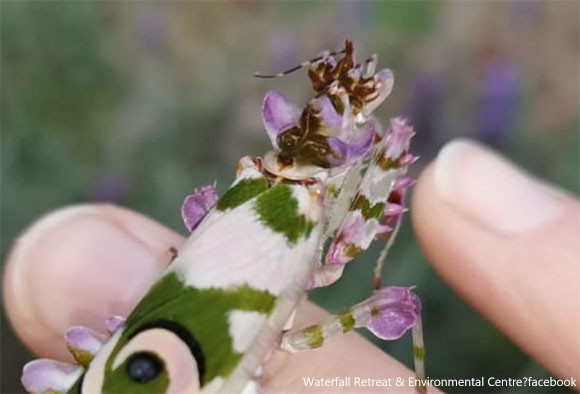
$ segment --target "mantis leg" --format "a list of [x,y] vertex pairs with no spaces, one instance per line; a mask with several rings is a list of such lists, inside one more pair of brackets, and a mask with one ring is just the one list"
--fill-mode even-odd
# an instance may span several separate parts
[[423,338],[422,325],[421,317],[419,316],[417,321],[412,329],[413,355],[415,372],[416,378],[418,382],[416,386],[419,393],[426,393],[427,390],[425,385],[421,382],[425,382],[425,366],[424,364],[425,350]]
[[418,392],[424,393],[426,388],[418,383],[425,381],[424,362],[425,349],[424,349],[420,311],[420,303],[417,296],[413,293],[411,288],[391,286],[378,290],[368,299],[314,324],[299,330],[283,333],[281,337],[280,346],[282,350],[293,353],[305,350],[319,348],[329,343],[334,339],[348,333],[356,328],[366,328],[378,337],[384,340],[393,340],[398,339],[410,330],[412,335],[414,361]]

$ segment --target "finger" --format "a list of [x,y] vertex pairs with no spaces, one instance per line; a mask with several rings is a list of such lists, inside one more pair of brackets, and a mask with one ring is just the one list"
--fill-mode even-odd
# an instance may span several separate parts
[[580,281],[580,204],[576,200],[553,187],[541,183],[490,151],[473,142],[458,140],[444,147],[435,162],[424,171],[415,189],[411,208],[413,225],[422,248],[435,268],[444,279],[525,351],[540,362],[553,373],[562,377],[578,376],[580,369]]
[[[169,262],[168,248],[181,246],[183,240],[179,235],[140,215],[118,207],[88,205],[65,209],[49,214],[30,227],[18,241],[10,255],[4,278],[4,299],[10,320],[20,338],[37,354],[44,357],[70,360],[63,339],[64,332],[72,325],[83,325],[102,332],[104,319],[114,314],[127,315]],[[405,379],[414,375],[407,368],[358,335],[350,334],[321,349],[292,355],[277,351],[267,365],[264,381],[267,389],[275,391],[304,390],[314,392],[304,385],[303,377],[332,379],[337,376],[379,379],[400,377]],[[319,320],[327,313],[307,302],[299,311],[296,318],[297,328]],[[367,392],[374,390],[384,392],[385,388],[380,386],[371,387],[359,386],[360,390]],[[341,387],[317,387],[323,391],[335,391]],[[352,387],[343,388],[349,393],[358,388]],[[413,391],[411,386],[402,390]],[[391,390],[402,392],[400,387]]]
[[40,356],[60,359],[71,360],[63,340],[64,332],[72,325],[82,325],[104,332],[104,319],[113,315],[127,316],[170,260],[168,247],[182,245],[182,237],[162,226],[138,214],[122,208],[106,205],[85,205],[66,208],[49,214],[32,225],[17,241],[8,258],[4,279],[4,302],[9,319],[21,340],[34,352]]

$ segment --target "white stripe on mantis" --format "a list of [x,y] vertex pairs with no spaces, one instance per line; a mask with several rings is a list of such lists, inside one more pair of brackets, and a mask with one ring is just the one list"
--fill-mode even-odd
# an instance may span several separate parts
[[316,263],[320,261],[323,250],[323,243],[320,226],[316,226],[312,232],[311,239],[316,240],[317,248],[310,253],[305,253],[304,259],[295,272],[293,278],[277,299],[276,306],[269,317],[267,323],[263,325],[255,337],[252,344],[241,360],[238,365],[230,375],[222,388],[223,392],[239,392],[251,381],[256,372],[261,366],[266,357],[277,344],[281,333],[295,311],[300,301],[304,298],[306,286],[311,276]]
[[201,391],[201,393],[206,394],[214,394],[222,392],[220,390],[223,385],[225,381],[225,379],[219,376],[217,376],[209,382],[206,383],[203,387]]
[[267,315],[256,311],[234,310],[228,313],[229,332],[232,339],[234,352],[241,353],[246,351],[254,337],[257,327],[261,327],[267,320]]
[[318,199],[313,199],[310,193],[304,192],[304,188],[294,187],[292,189],[292,194],[293,198],[297,201],[298,205],[298,212],[302,213],[307,219],[313,222],[320,220],[320,207]]
[[[255,202],[251,200],[215,219],[209,216],[186,242],[170,269],[178,273],[186,285],[201,289],[208,288],[227,288],[246,284],[257,290],[266,290],[275,295],[279,295],[292,281],[295,273],[304,269],[303,264],[309,265],[311,257],[318,249],[318,232],[320,226],[316,226],[308,239],[300,237],[295,245],[289,244],[284,235],[273,231],[260,221],[253,207]],[[304,188],[303,193],[309,193]],[[214,210],[208,215],[214,215]]]
[[379,165],[370,165],[361,183],[360,188],[361,194],[365,195],[371,204],[372,205],[378,202],[386,202],[389,194],[396,179],[399,171],[393,170],[384,171]]
[[257,381],[251,380],[246,385],[242,391],[241,394],[257,394],[261,392],[259,383]]
[[[213,379],[210,383],[205,384],[201,391],[202,394],[211,394],[226,393],[230,391],[224,391],[223,387],[226,381],[224,378],[218,376]],[[244,384],[240,390],[240,394],[257,394],[261,392],[260,389],[259,384],[256,380],[250,379]]]

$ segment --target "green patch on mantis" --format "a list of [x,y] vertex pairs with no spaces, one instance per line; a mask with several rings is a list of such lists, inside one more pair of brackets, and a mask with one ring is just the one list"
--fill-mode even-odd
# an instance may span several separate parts
[[339,191],[335,185],[333,184],[331,184],[327,186],[326,191],[328,194],[334,197],[338,197],[339,193]]
[[198,342],[205,359],[205,372],[204,381],[208,382],[217,376],[227,377],[243,355],[234,351],[228,320],[228,313],[234,310],[254,311],[269,314],[275,305],[276,297],[265,290],[256,290],[246,285],[228,289],[217,288],[199,289],[185,285],[176,272],[169,272],[156,283],[138,305],[127,320],[125,331],[108,359],[105,369],[106,373],[112,373],[112,363],[116,355],[138,330],[146,324],[160,320],[171,320],[186,328]]
[[414,346],[413,349],[414,358],[417,360],[423,361],[424,359],[424,352],[425,352],[424,348],[416,346]]
[[244,179],[239,182],[228,190],[218,201],[216,208],[221,211],[228,209],[234,208],[240,205],[263,192],[268,189],[268,181],[264,178],[253,178],[249,179]]
[[301,236],[308,238],[315,224],[309,220],[303,215],[299,214],[297,201],[292,194],[292,189],[289,185],[280,184],[266,191],[257,197],[255,205],[255,209],[258,214],[261,221],[271,229],[276,232],[282,233],[291,244],[295,244]]
[[358,194],[352,204],[352,210],[359,210],[364,218],[367,220],[375,218],[376,219],[380,218],[382,214],[385,205],[383,202],[379,202],[373,205],[371,205],[368,199],[363,194]]
[[338,318],[341,324],[343,329],[343,333],[350,332],[353,328],[354,330],[355,322],[354,318],[350,309],[346,309],[338,314]]
[[386,171],[392,169],[397,169],[401,167],[400,158],[398,158],[394,160],[389,157],[386,157],[382,156],[379,160],[378,164],[383,171]]
[[354,258],[361,254],[363,250],[358,246],[354,244],[350,243],[345,246],[345,250],[344,252],[346,256],[350,258]]
[[79,364],[80,365],[87,367],[94,357],[90,352],[72,347],[71,346],[67,346],[68,349],[72,354],[75,359]]
[[323,344],[324,340],[321,327],[318,325],[314,325],[304,329],[302,332],[305,337],[307,343],[310,348],[320,348]]

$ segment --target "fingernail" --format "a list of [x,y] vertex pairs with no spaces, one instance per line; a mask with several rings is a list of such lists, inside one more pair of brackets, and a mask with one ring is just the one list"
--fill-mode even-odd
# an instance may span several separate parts
[[115,315],[127,315],[163,270],[165,264],[157,250],[153,250],[119,223],[103,214],[98,206],[67,208],[50,214],[33,225],[17,242],[10,256],[5,281],[5,301],[12,323],[24,328],[20,334],[26,343],[38,351],[37,344],[46,343],[46,338],[37,338],[35,333],[54,332],[56,345],[64,347],[62,335],[70,325],[82,325],[105,332],[105,318]]
[[436,160],[434,174],[435,187],[440,197],[451,206],[470,219],[491,231],[506,233],[518,233],[538,227],[557,215],[560,207],[553,193],[544,185],[494,152],[470,140],[457,139],[444,146]]

